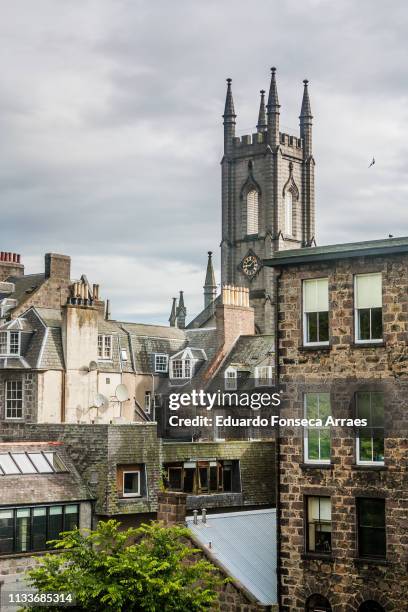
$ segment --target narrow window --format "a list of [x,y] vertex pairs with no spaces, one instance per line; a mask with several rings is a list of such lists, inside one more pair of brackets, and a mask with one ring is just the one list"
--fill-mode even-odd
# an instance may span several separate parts
[[328,497],[312,496],[307,498],[307,525],[306,548],[308,552],[323,554],[331,554],[331,534],[332,530],[331,521],[331,499]]
[[155,372],[160,373],[166,373],[168,370],[168,355],[164,354],[155,354],[155,364],[154,369],[155,367]]
[[108,335],[98,335],[98,358],[104,360],[104,359],[108,360],[112,359],[112,336]]
[[256,367],[254,372],[255,376],[255,386],[259,387],[260,386],[272,386],[272,374],[273,368],[269,365],[265,366],[260,366]]
[[140,496],[140,471],[123,471],[123,497],[135,497]]
[[385,516],[385,500],[376,498],[369,499],[367,498],[359,498],[357,502],[358,531],[359,557],[382,558],[386,558],[386,539]]
[[304,416],[308,419],[321,419],[324,427],[306,427],[304,431],[304,446],[305,462],[310,463],[330,463],[331,446],[330,433],[330,427],[325,427],[324,424],[331,414],[330,397],[330,393],[307,393],[304,397]]
[[47,532],[47,507],[37,507],[33,509],[32,528],[32,536],[33,550],[46,550]]
[[144,401],[144,411],[148,414],[150,414],[151,410],[151,391],[147,391],[145,392]]
[[5,413],[6,419],[19,419],[23,418],[23,385],[22,381],[6,381],[6,392]]
[[16,552],[27,552],[30,547],[30,508],[19,508],[16,512]]
[[384,465],[384,398],[382,393],[376,392],[358,392],[356,395],[356,418],[367,420],[367,426],[358,429],[356,441],[356,456],[358,464],[373,464]]
[[12,509],[4,509],[0,511],[0,554],[5,554],[13,552],[14,528],[14,514]]
[[[47,540],[53,540],[58,539],[60,534],[63,529],[63,506],[53,506],[49,508],[48,525],[48,529]],[[52,548],[52,544],[49,544],[48,547]]]
[[232,390],[232,391],[237,389],[237,370],[234,368],[230,367],[225,370],[224,376],[225,382],[225,390]]
[[0,332],[0,355],[7,355],[8,353],[7,346],[8,348],[8,333],[6,332]]
[[303,281],[303,313],[304,345],[329,345],[328,311],[329,310],[328,293],[328,278],[321,278],[319,279],[312,279]]
[[252,235],[258,233],[258,194],[256,190],[251,190],[247,196],[247,235]]
[[356,275],[355,279],[355,314],[356,342],[369,342],[382,341],[383,337],[382,314],[382,276],[380,272],[373,274]]
[[285,231],[286,235],[292,237],[293,235],[293,197],[291,192],[287,191],[285,195]]

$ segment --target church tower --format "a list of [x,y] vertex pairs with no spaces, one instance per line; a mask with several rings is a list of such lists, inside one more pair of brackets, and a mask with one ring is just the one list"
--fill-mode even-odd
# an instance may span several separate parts
[[258,330],[262,333],[273,333],[273,268],[262,268],[262,259],[272,257],[275,251],[312,246],[315,238],[314,163],[312,152],[312,118],[307,79],[305,80],[300,117],[300,134],[296,136],[280,132],[280,107],[276,79],[276,69],[272,68],[268,99],[265,110],[265,91],[261,89],[261,96],[256,133],[239,137],[235,135],[236,116],[232,92],[231,79],[227,79],[227,90],[224,114],[224,155],[221,163],[222,173],[222,226],[221,259],[222,285],[238,285],[249,287],[251,304],[255,309],[255,319]]

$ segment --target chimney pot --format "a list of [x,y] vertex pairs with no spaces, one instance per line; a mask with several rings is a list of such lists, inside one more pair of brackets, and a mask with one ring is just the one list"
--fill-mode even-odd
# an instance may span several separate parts
[[194,525],[197,525],[198,523],[198,512],[199,511],[195,510],[193,512],[193,518],[194,516],[193,521]]
[[202,508],[202,522],[205,524],[207,520],[207,517],[206,512],[207,512],[205,508]]

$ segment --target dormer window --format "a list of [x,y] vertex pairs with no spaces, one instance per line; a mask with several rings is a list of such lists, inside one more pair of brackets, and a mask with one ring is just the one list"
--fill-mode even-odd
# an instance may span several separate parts
[[273,380],[273,367],[270,365],[262,365],[264,366],[259,366],[255,368],[255,384],[257,387],[262,386],[272,386]]
[[175,359],[171,361],[171,378],[191,378],[191,360],[187,358],[185,359]]
[[174,355],[169,359],[169,375],[171,379],[190,379],[194,374],[195,363],[206,360],[205,352],[201,349],[187,348]]
[[168,371],[168,355],[164,354],[155,354],[154,359],[154,371],[157,373],[167,373]]
[[98,359],[103,360],[108,360],[112,359],[112,336],[108,335],[98,335]]
[[16,331],[2,331],[0,334],[0,356],[20,356],[20,332]]
[[237,371],[236,369],[232,367],[228,367],[225,371],[224,375],[225,383],[225,390],[233,391],[237,390]]

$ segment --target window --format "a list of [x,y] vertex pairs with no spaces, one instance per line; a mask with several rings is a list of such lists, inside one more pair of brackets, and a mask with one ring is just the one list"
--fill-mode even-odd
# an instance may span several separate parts
[[136,497],[140,496],[140,470],[136,471],[123,471],[123,497]]
[[121,349],[121,360],[124,362],[128,361],[128,357],[127,350],[125,349]]
[[258,233],[258,192],[255,190],[251,190],[247,195],[247,224],[246,231],[247,235],[252,235]]
[[154,368],[155,372],[160,373],[166,373],[168,370],[168,355],[164,354],[155,354],[154,360],[155,360],[154,364]]
[[0,509],[0,554],[8,554],[16,552],[25,552],[43,550],[52,546],[46,544],[48,540],[59,539],[61,531],[69,531],[79,526],[79,507],[76,503],[71,505],[41,506]]
[[[330,463],[331,444],[330,435],[330,427],[306,427],[304,430],[304,454],[305,462],[310,463]],[[331,415],[330,397],[330,393],[307,393],[304,397],[304,417],[310,419],[320,419],[325,423],[327,417]]]
[[19,419],[23,418],[23,385],[22,381],[6,381],[5,419]]
[[382,558],[386,558],[386,540],[385,517],[385,500],[377,498],[361,498],[357,500],[358,537],[359,557]]
[[9,453],[0,453],[0,476],[7,475],[26,474],[49,473],[59,473],[68,471],[62,460],[58,454],[54,452],[13,452]]
[[224,376],[225,382],[224,386],[226,391],[227,390],[233,391],[237,389],[237,371],[236,369],[232,367],[228,367],[225,371]]
[[287,236],[293,236],[293,197],[291,192],[287,191],[285,195],[285,202],[284,200],[285,208],[285,232]]
[[312,279],[303,281],[303,313],[304,345],[329,345],[329,340],[328,311],[329,310],[328,297],[328,278],[320,278],[318,279]]
[[191,378],[192,372],[192,360],[188,358],[181,359],[177,358],[179,359],[174,359],[170,360],[171,368],[171,378]]
[[150,414],[151,410],[151,393],[150,391],[146,391],[145,393],[144,400],[144,411],[148,414]]
[[306,511],[307,515],[306,546],[307,552],[323,554],[331,554],[331,499],[328,497],[322,497],[312,496],[307,498],[307,507]]
[[239,461],[235,460],[225,461],[220,461],[216,459],[210,459],[206,460],[187,461],[183,463],[170,464],[166,466],[168,487],[172,490],[181,491],[197,495],[212,494],[223,492],[240,492],[240,484]]
[[383,328],[382,327],[382,276],[380,272],[375,274],[365,274],[355,276],[355,312],[356,342],[369,342],[382,341]]
[[358,392],[356,395],[356,418],[367,419],[367,426],[360,428],[357,433],[356,444],[356,458],[358,464],[384,464],[384,398],[382,393],[376,392]]
[[107,358],[107,360],[112,359],[112,336],[108,335],[98,335],[98,358],[102,360]]
[[332,608],[327,598],[319,594],[314,594],[307,599],[305,608],[306,612],[332,612]]
[[0,333],[0,356],[20,356],[20,332],[12,331],[4,331]]
[[260,386],[271,386],[273,379],[272,374],[273,368],[269,364],[265,366],[259,366],[255,368],[255,386],[259,387]]

